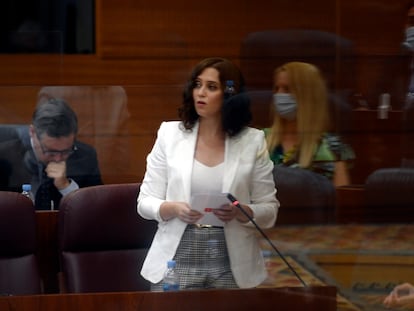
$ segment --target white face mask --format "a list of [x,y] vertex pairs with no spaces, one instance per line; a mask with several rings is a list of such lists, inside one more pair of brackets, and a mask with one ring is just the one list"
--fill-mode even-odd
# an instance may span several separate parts
[[406,36],[405,40],[402,44],[403,47],[409,50],[414,52],[414,26],[413,26],[406,28]]
[[277,93],[273,95],[273,103],[277,112],[278,112],[281,117],[288,120],[292,120],[295,119],[296,115],[297,106],[296,101],[290,93]]

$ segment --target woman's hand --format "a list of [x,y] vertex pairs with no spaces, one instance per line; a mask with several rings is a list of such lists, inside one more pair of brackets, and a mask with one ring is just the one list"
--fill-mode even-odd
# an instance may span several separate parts
[[177,203],[176,204],[176,209],[177,217],[184,222],[189,224],[193,224],[197,223],[199,219],[203,216],[203,214],[195,210],[191,209],[187,203],[179,202]]
[[198,221],[203,215],[199,212],[195,210],[192,210],[188,204],[184,202],[164,202],[160,208],[160,214],[163,220],[168,220],[176,217],[186,223],[191,224],[197,223]]
[[237,213],[236,207],[235,207],[231,204],[225,204],[227,205],[222,205],[220,208],[214,209],[213,210],[214,215],[222,221],[226,223],[230,221],[236,217]]
[[[218,209],[214,209],[213,212],[220,220],[226,223],[236,218],[238,221],[243,222],[248,222],[249,220],[240,209],[232,204],[227,204],[229,205],[224,205]],[[242,208],[251,216],[252,212],[250,208],[246,205],[242,205]]]

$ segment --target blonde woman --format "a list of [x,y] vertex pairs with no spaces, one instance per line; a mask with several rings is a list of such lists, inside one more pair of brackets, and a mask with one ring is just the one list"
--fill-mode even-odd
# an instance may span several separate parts
[[350,179],[348,170],[349,162],[355,157],[352,149],[341,141],[339,137],[329,132],[330,126],[330,113],[327,88],[324,80],[318,68],[312,64],[301,62],[289,62],[274,70],[273,103],[274,118],[272,127],[265,129],[269,151],[272,161],[277,165],[307,169],[323,175],[332,180],[335,186],[350,184]]

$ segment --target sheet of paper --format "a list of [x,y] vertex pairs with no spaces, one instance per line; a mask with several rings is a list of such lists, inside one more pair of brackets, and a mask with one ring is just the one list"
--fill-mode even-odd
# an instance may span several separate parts
[[215,209],[219,208],[223,205],[229,205],[230,201],[225,193],[217,194],[198,193],[193,195],[191,199],[190,204],[191,208],[200,212],[204,214],[204,215],[199,221],[200,224],[203,224],[217,226],[224,226],[224,222],[223,222],[214,215],[212,211]]

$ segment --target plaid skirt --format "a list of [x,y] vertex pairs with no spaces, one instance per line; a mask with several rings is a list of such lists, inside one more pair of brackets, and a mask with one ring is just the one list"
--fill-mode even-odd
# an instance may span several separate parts
[[[223,227],[204,227],[196,225],[187,225],[187,226],[173,259],[176,261],[176,270],[178,273],[180,281],[180,289],[197,289],[220,288],[238,288],[233,276],[230,266]],[[162,291],[162,281],[151,285],[151,291]]]

